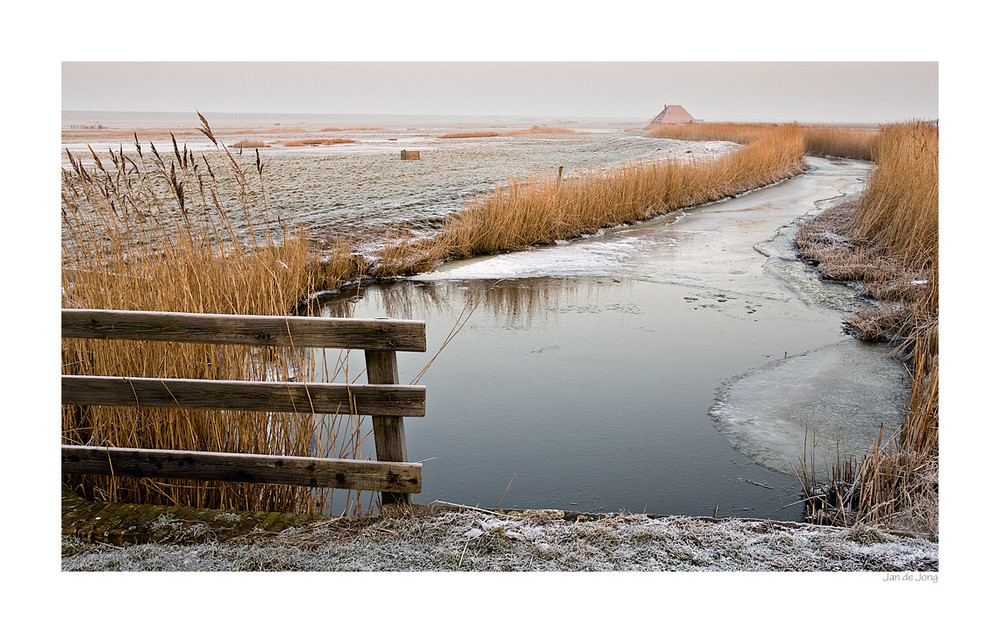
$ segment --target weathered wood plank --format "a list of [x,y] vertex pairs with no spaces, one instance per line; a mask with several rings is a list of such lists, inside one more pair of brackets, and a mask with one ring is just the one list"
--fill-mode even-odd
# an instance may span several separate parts
[[64,473],[204,480],[237,481],[242,482],[411,493],[419,493],[421,488],[421,464],[372,461],[189,451],[177,451],[62,445],[62,469]]
[[425,387],[405,385],[351,385],[341,384],[179,379],[63,375],[62,380],[62,404],[222,409],[254,411],[349,414],[381,416],[386,415],[416,417],[425,416]]
[[[373,433],[377,460],[389,462],[407,462],[407,454],[403,419],[397,415],[372,415]],[[366,350],[366,370],[369,384],[395,384],[399,382],[397,361],[395,353],[391,351]],[[410,496],[404,493],[382,492],[382,505],[394,503],[410,504]]]
[[250,315],[201,314],[167,312],[62,309],[62,336],[68,338],[93,338],[228,344],[339,348],[426,352],[425,323],[421,321],[388,319],[359,319]]

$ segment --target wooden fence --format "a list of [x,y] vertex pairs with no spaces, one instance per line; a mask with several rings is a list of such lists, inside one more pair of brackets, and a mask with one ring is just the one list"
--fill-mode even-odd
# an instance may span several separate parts
[[421,464],[407,462],[403,417],[425,415],[425,387],[399,384],[396,351],[426,351],[425,322],[404,320],[195,314],[185,313],[63,309],[61,335],[65,338],[117,339],[311,348],[364,349],[369,385],[319,383],[62,375],[62,404],[85,405],[200,408],[276,412],[349,413],[372,416],[377,461],[71,445],[62,445],[62,471],[66,473],[283,484],[380,491],[383,503],[409,503],[411,494],[421,490]]

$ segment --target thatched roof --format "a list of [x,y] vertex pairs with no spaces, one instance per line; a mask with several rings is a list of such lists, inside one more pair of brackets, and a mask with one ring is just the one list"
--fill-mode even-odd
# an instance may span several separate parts
[[691,123],[695,119],[680,105],[665,105],[663,110],[650,122],[653,124],[668,124]]

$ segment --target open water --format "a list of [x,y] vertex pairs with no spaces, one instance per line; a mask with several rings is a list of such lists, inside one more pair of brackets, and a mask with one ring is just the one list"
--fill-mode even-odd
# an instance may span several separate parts
[[466,505],[799,519],[801,488],[796,473],[805,467],[822,477],[835,458],[863,455],[881,430],[896,429],[908,385],[902,365],[888,359],[886,346],[861,343],[843,333],[842,318],[868,305],[854,287],[820,282],[812,269],[796,259],[792,243],[798,221],[858,192],[867,172],[866,163],[810,158],[810,172],[786,182],[719,203],[549,247],[449,264],[414,279],[366,288],[329,304],[328,315],[415,317],[428,322],[429,354],[400,354],[401,380],[406,383],[421,371],[471,305],[477,309],[420,380],[428,389],[427,417],[406,422],[410,461],[425,461],[422,504],[439,499]]

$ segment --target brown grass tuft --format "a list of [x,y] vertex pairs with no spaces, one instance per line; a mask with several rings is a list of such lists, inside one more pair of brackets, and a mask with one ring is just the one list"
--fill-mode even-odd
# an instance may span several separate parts
[[270,144],[259,139],[245,139],[231,145],[234,149],[249,149],[270,147]]
[[500,136],[500,133],[495,131],[469,131],[467,132],[460,132],[448,133],[440,136],[439,138],[446,139],[473,138],[496,137]]
[[310,277],[310,286],[316,290],[339,290],[344,284],[360,280],[368,273],[368,264],[366,260],[358,251],[358,239],[350,237],[338,236],[332,240],[332,244],[324,244],[320,254],[316,254],[315,250],[306,265],[306,269]]
[[389,229],[381,241],[383,245],[378,254],[377,263],[373,266],[372,274],[376,277],[386,278],[410,275],[426,272],[443,259],[444,252],[440,243],[433,238],[416,236],[409,230],[402,227]]
[[318,138],[316,139],[303,139],[282,141],[282,144],[287,147],[318,146],[355,143],[355,140],[343,138]]
[[502,135],[506,136],[535,135],[553,135],[576,134],[580,133],[579,131],[561,127],[539,126],[537,125],[527,129],[512,130],[508,131]]

